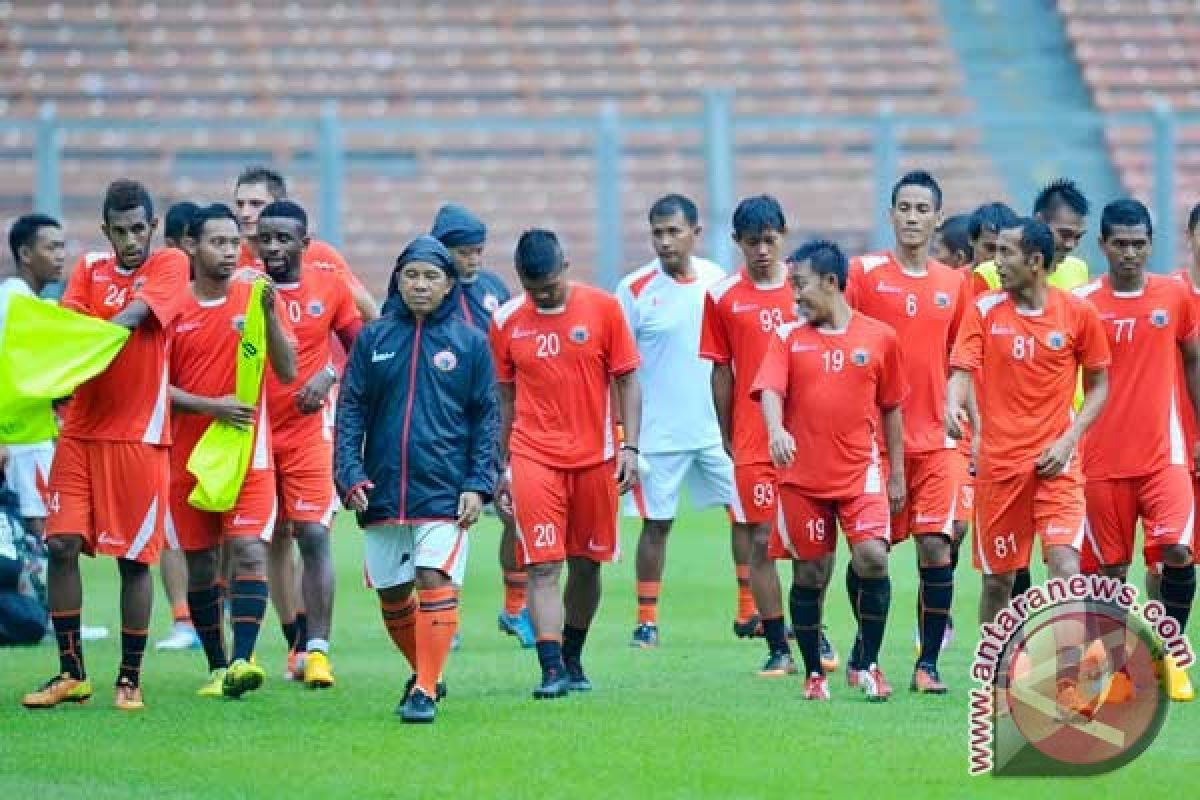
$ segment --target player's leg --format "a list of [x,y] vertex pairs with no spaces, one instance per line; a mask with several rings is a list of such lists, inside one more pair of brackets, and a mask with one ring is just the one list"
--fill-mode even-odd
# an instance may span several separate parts
[[[297,610],[300,604],[300,599],[294,588],[297,584],[296,559],[290,521],[280,521],[272,535],[269,547],[267,570],[271,603],[275,610],[290,654],[303,645],[299,640],[299,633],[297,623]],[[291,659],[289,657],[289,673]]]
[[536,642],[535,646],[542,677],[541,683],[532,693],[536,699],[564,697],[568,692],[568,680],[562,654],[563,623],[565,614],[560,579],[566,556],[568,477],[567,473],[515,455],[511,461],[511,495],[518,539],[517,552],[518,560],[524,567],[529,580],[527,602]]
[[[766,676],[794,673],[796,668],[788,645],[786,626],[784,621],[782,594],[775,560],[771,555],[772,530],[777,524],[778,511],[776,473],[770,464],[735,465],[736,494],[734,508],[735,518],[749,524],[752,534],[750,561],[750,587],[761,618],[762,632],[768,649],[768,659],[760,674]],[[753,635],[755,631],[735,624],[735,633],[740,637]]]
[[910,688],[921,693],[943,694],[948,690],[938,674],[938,662],[953,601],[953,529],[956,512],[960,455],[956,450],[949,449],[910,458],[908,475],[912,526],[916,546],[919,576],[918,602],[919,648]]
[[238,697],[261,686],[265,677],[263,670],[252,660],[266,610],[268,595],[267,566],[269,546],[262,536],[232,530],[227,526],[225,543],[231,550],[234,570],[230,590],[230,615],[233,632],[231,660],[224,681],[224,695]]
[[516,637],[522,648],[531,648],[536,644],[527,606],[528,577],[524,569],[519,565],[517,557],[517,535],[515,523],[511,515],[497,508],[496,512],[502,526],[498,555],[504,583],[504,607],[497,617],[497,625],[500,631]]
[[404,657],[410,668],[411,674],[401,702],[395,709],[398,715],[415,681],[418,660],[416,642],[417,598],[414,592],[416,569],[413,559],[415,547],[414,528],[410,525],[377,525],[363,530],[364,562],[364,573],[367,585],[377,591],[382,619],[391,640]]
[[754,526],[747,522],[736,482],[733,463],[723,446],[715,445],[697,453],[688,476],[690,496],[695,507],[706,507],[710,505],[724,505],[727,509],[731,524],[731,553],[735,571],[736,595],[734,630],[739,637],[761,635],[761,620],[750,585],[750,562],[753,546]]
[[798,648],[804,662],[806,679],[805,698],[812,700],[828,700],[829,696],[825,664],[821,654],[821,638],[824,590],[830,580],[829,557],[836,549],[836,520],[832,503],[811,499],[791,486],[780,486],[780,521],[772,540],[772,556],[791,558],[793,567],[793,580],[789,595],[789,607]]
[[837,520],[848,541],[855,572],[858,576],[857,611],[861,636],[861,660],[867,666],[859,672],[857,683],[869,701],[880,702],[890,698],[892,690],[878,663],[891,601],[891,585],[888,567],[889,552],[891,547],[890,516],[886,494],[879,492],[837,502]]
[[696,458],[695,452],[662,454],[648,454],[643,456],[650,466],[649,474],[644,476],[626,497],[626,514],[642,518],[642,528],[637,542],[636,565],[637,624],[631,640],[631,646],[645,648],[657,647],[659,642],[657,608],[665,565],[667,543],[677,509],[680,489]]
[[221,593],[218,583],[221,549],[218,542],[211,542],[208,547],[185,551],[188,581],[187,598],[190,612],[205,655],[209,678],[196,693],[203,697],[221,697],[228,661],[224,632]]
[[1034,520],[1033,501],[1035,482],[1031,477],[1022,476],[998,480],[977,480],[975,496],[976,525],[972,539],[972,555],[974,564],[982,576],[979,612],[980,624],[991,624],[998,613],[1010,603],[1017,572],[1028,564],[1032,551],[1034,536]]
[[190,612],[187,595],[188,585],[187,560],[183,552],[173,546],[169,546],[161,553],[159,566],[162,589],[171,607],[173,624],[171,636],[156,642],[155,650],[184,650],[201,647]]
[[329,528],[317,522],[293,521],[293,536],[299,548],[303,566],[300,576],[303,603],[306,614],[307,641],[297,643],[298,649],[305,652],[304,683],[311,687],[331,687],[334,682],[328,659],[335,580]]

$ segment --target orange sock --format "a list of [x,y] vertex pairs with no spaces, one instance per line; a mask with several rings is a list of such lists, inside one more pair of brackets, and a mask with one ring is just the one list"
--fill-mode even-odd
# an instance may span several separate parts
[[518,614],[526,607],[528,578],[527,574],[523,571],[507,571],[503,572],[504,588],[504,613],[510,616],[514,616]]
[[636,585],[638,608],[638,623],[656,625],[657,619],[657,605],[660,592],[661,582],[657,581],[638,581]]
[[430,697],[435,697],[436,684],[440,678],[451,648],[452,641],[458,625],[458,607],[457,592],[453,586],[419,592],[419,606],[416,616],[417,679],[416,686],[420,688]]
[[385,626],[394,643],[401,651],[408,662],[411,669],[415,672],[417,663],[416,622],[417,601],[413,594],[404,600],[394,604],[381,602],[381,611]]
[[737,581],[737,620],[743,623],[758,613],[753,596],[750,589],[749,572],[749,565],[737,565],[735,569]]
[[172,609],[173,621],[176,623],[182,623],[191,624],[190,608],[185,600],[183,603],[173,604]]

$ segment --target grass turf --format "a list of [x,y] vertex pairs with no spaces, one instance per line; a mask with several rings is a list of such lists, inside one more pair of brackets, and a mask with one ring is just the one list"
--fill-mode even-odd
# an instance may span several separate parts
[[[86,646],[86,659],[97,694],[88,705],[34,713],[19,708],[19,696],[55,672],[54,646],[0,650],[0,797],[54,798],[319,797],[740,797],[829,796],[841,789],[862,796],[1075,798],[1191,789],[1200,771],[1200,707],[1174,704],[1159,740],[1136,762],[1110,775],[1083,779],[971,779],[966,772],[968,670],[979,578],[963,563],[955,605],[960,636],[941,664],[952,693],[944,697],[916,697],[906,690],[912,662],[916,571],[910,542],[893,554],[893,606],[882,663],[897,692],[890,703],[871,706],[845,687],[842,671],[832,677],[833,703],[805,703],[799,678],[764,680],[753,675],[765,653],[760,641],[737,641],[731,634],[734,588],[726,525],[718,512],[682,515],[672,539],[660,611],[663,645],[653,652],[627,646],[635,615],[633,560],[637,523],[624,523],[625,558],[605,571],[605,596],[584,655],[596,691],[564,700],[535,702],[528,695],[538,676],[535,657],[494,628],[501,590],[495,555],[499,527],[489,518],[475,530],[463,604],[463,645],[446,670],[450,691],[434,726],[404,726],[392,712],[409,671],[382,628],[373,594],[362,588],[359,539],[350,517],[341,516],[336,537],[339,584],[332,655],[339,686],[319,694],[281,680],[283,644],[276,619],[269,615],[257,650],[269,682],[241,701],[206,700],[193,696],[205,673],[201,653],[147,653],[143,681],[148,709],[139,715],[111,710],[111,684],[119,657],[115,567],[107,559],[85,564],[85,622],[109,626],[115,636]],[[826,609],[831,634],[844,658],[853,632],[841,582],[844,551]],[[169,630],[169,612],[158,594],[152,641]]]

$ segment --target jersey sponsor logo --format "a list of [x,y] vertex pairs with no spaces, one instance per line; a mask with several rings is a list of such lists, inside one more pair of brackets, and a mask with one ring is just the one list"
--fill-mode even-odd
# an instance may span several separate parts
[[939,291],[934,294],[934,305],[940,308],[949,308],[951,300],[948,293]]
[[313,317],[320,317],[324,310],[323,304],[318,300],[312,300],[308,306],[308,313]]
[[178,334],[182,334],[192,332],[201,328],[201,323],[197,322],[188,322],[177,325],[174,330]]
[[235,315],[231,320],[231,325],[232,329],[240,334],[243,333],[245,316],[243,315]]
[[92,272],[91,276],[93,283],[98,283],[111,282],[112,278],[109,274],[100,272]]
[[97,544],[121,546],[125,544],[123,538],[114,535],[107,531],[101,531],[97,537]]
[[814,344],[807,344],[798,342],[794,342],[791,348],[791,353],[813,352],[817,350],[817,346]]
[[512,340],[527,338],[536,334],[536,331],[532,330],[522,329],[519,326],[515,327],[511,336]]
[[1059,331],[1052,331],[1047,335],[1046,342],[1047,346],[1054,350],[1062,349],[1065,345],[1065,334]]
[[372,363],[377,363],[389,360],[395,357],[395,351],[385,352],[381,353],[374,350],[372,352],[371,359]]
[[864,348],[857,348],[852,353],[852,362],[858,366],[865,366],[869,361],[869,352]]
[[732,306],[731,312],[735,314],[758,310],[760,306],[755,303],[740,303],[735,301]]
[[1050,524],[1046,529],[1046,535],[1051,536],[1069,534],[1073,531],[1067,527]]
[[918,514],[915,519],[915,524],[930,524],[942,522],[944,517],[938,515]]
[[336,265],[331,262],[324,260],[315,260],[308,263],[309,266],[326,271],[337,271]]
[[1161,328],[1165,327],[1169,322],[1169,312],[1165,309],[1154,309],[1150,315],[1150,322],[1154,327]]
[[500,306],[499,299],[494,294],[486,293],[483,299],[483,308],[489,312],[493,312]]
[[589,538],[587,545],[589,550],[593,552],[603,552],[607,550],[606,546],[601,545],[597,545],[592,538]]
[[876,291],[883,294],[898,294],[903,293],[903,289],[900,287],[887,285],[883,280],[880,280],[876,286]]
[[263,522],[257,519],[244,516],[236,512],[232,524],[236,527],[242,527],[261,526]]
[[458,364],[457,356],[451,350],[442,350],[435,354],[432,359],[433,365],[441,371],[446,372],[452,371]]
[[577,344],[582,344],[588,341],[589,337],[589,332],[587,327],[583,325],[579,325],[572,328],[569,334],[570,339]]
[[308,502],[302,499],[297,499],[295,506],[295,511],[308,512],[313,512],[322,511],[323,509],[320,505]]
[[1016,330],[1011,327],[993,323],[990,330],[991,335],[1014,335]]

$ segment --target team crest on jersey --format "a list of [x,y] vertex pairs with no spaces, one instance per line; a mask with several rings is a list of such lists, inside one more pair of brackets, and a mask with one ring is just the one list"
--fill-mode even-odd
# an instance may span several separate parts
[[861,348],[853,350],[852,354],[852,362],[858,366],[866,366],[869,360],[869,353],[866,349]]
[[586,326],[580,325],[571,329],[569,335],[571,340],[576,343],[582,344],[588,341],[589,337],[589,332]]
[[483,299],[483,307],[490,313],[494,313],[499,306],[500,305],[499,300],[494,294],[486,293]]
[[1169,315],[1167,309],[1154,309],[1151,313],[1149,318],[1151,323],[1154,327],[1161,328],[1165,327],[1169,321]]
[[452,371],[457,365],[457,357],[451,350],[443,350],[436,353],[433,357],[432,362],[437,369],[444,372]]
[[231,325],[234,331],[240,334],[243,333],[245,316],[243,315],[236,315],[231,320]]
[[1046,340],[1047,346],[1053,350],[1058,350],[1063,348],[1065,344],[1065,335],[1061,332],[1057,331],[1051,331],[1048,335]]
[[324,310],[323,304],[318,300],[312,300],[308,306],[308,313],[313,317],[320,317]]
[[145,284],[145,278],[140,276],[133,281],[132,285],[132,289],[135,293],[141,290]]
[[951,301],[949,294],[944,292],[935,292],[934,299],[935,306],[942,308],[948,308]]

